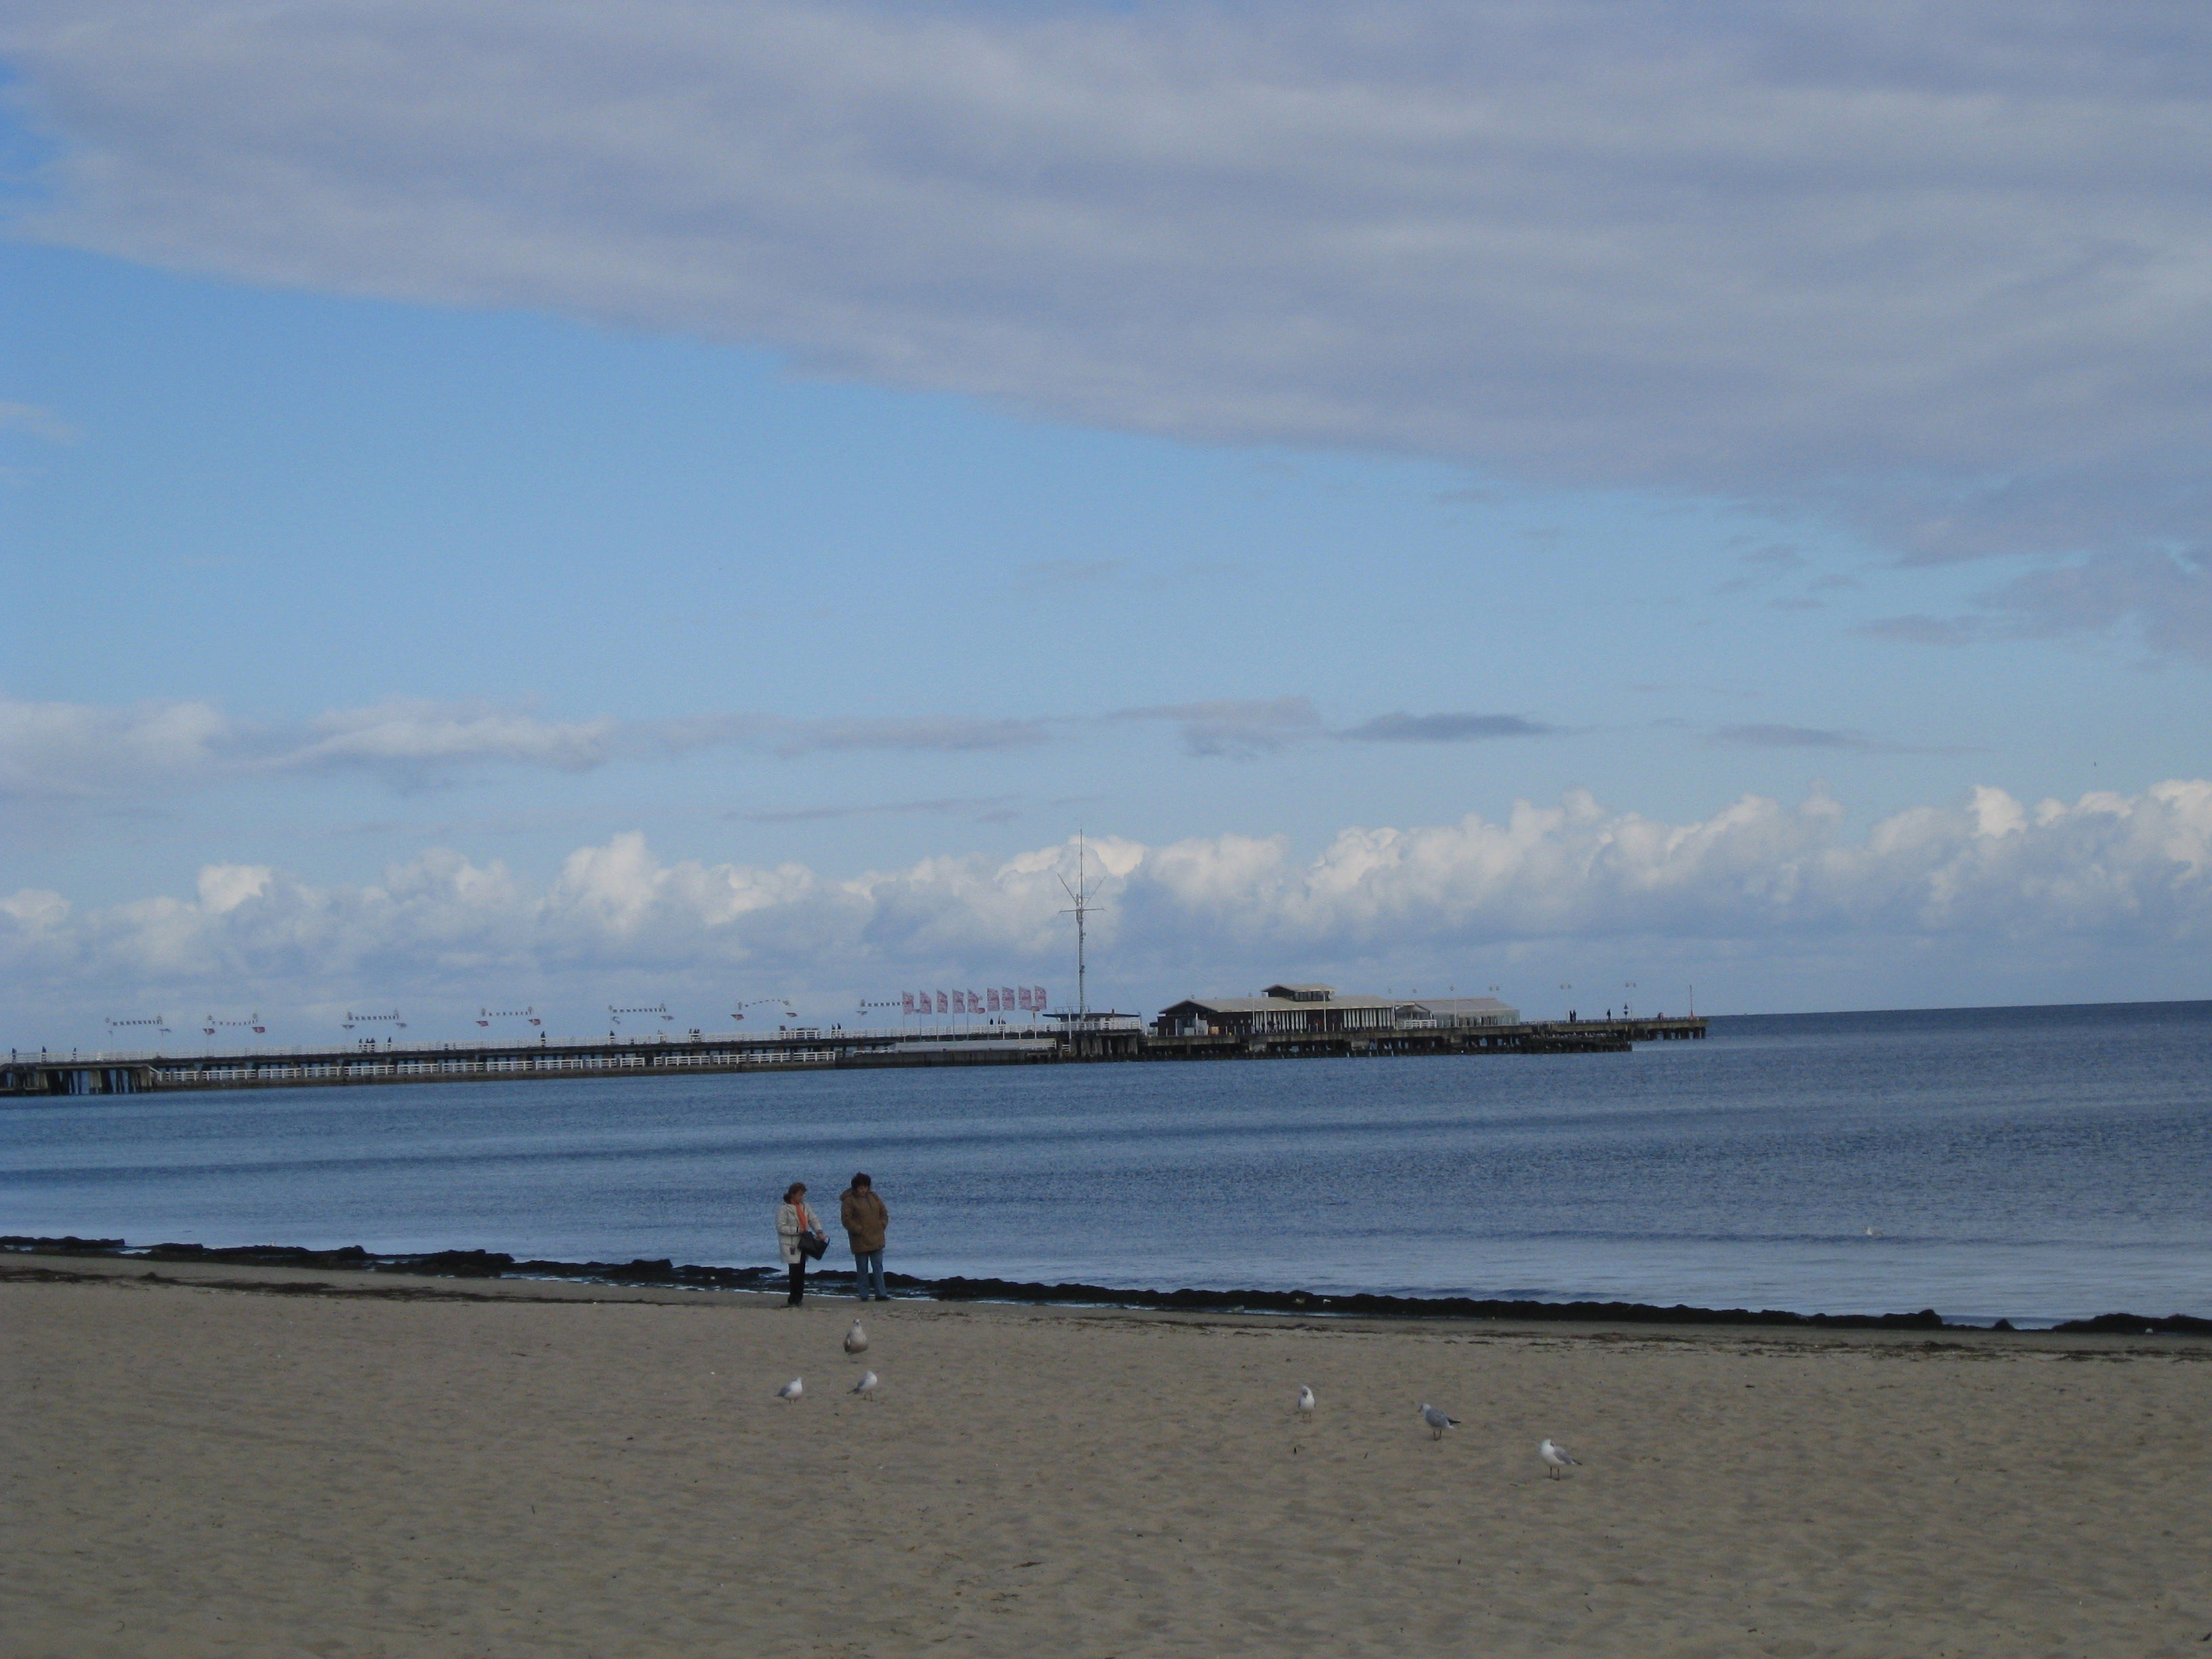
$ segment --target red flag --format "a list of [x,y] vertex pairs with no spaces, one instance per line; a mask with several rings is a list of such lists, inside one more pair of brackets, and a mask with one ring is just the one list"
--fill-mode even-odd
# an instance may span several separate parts
[[946,994],[940,990],[935,993],[935,1012],[941,1014],[950,1012]]

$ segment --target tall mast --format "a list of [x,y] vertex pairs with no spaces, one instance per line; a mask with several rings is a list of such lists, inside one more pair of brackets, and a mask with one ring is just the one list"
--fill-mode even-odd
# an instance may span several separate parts
[[1071,887],[1061,876],[1060,883],[1073,902],[1072,908],[1064,910],[1060,914],[1073,914],[1077,921],[1079,966],[1078,1030],[1087,1030],[1087,916],[1090,911],[1102,908],[1092,903],[1085,873],[1084,831],[1078,830],[1079,872],[1077,883]]

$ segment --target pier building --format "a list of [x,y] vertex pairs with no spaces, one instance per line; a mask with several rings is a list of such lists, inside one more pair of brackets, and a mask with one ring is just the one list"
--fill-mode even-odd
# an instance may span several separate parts
[[1242,1038],[1455,1030],[1519,1024],[1519,1011],[1492,997],[1424,999],[1342,995],[1328,984],[1272,984],[1254,998],[1190,998],[1160,1011],[1154,1030],[1161,1036],[1232,1036]]

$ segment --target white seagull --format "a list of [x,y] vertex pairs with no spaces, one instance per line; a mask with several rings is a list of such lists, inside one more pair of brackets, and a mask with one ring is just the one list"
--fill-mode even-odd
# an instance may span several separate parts
[[1441,1440],[1449,1427],[1459,1425],[1461,1420],[1452,1417],[1427,1402],[1422,1402],[1419,1409],[1421,1419],[1431,1431],[1432,1439]]
[[1316,1406],[1316,1395],[1310,1386],[1301,1386],[1298,1391],[1295,1409],[1301,1414],[1310,1415],[1315,1412]]
[[855,1395],[866,1395],[872,1392],[878,1386],[878,1381],[877,1373],[866,1370],[850,1391]]
[[1565,1447],[1557,1444],[1548,1437],[1540,1442],[1537,1454],[1547,1468],[1547,1477],[1555,1479],[1563,1477],[1565,1468],[1571,1466],[1580,1467],[1580,1460],[1573,1457]]
[[797,1401],[804,1395],[803,1378],[795,1377],[777,1391],[777,1398],[787,1401]]
[[858,1355],[866,1351],[870,1345],[870,1340],[860,1320],[856,1318],[843,1339],[844,1351],[849,1355]]

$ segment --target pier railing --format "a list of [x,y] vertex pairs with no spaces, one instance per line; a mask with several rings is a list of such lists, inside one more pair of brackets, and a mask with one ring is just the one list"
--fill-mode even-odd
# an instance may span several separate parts
[[1061,1029],[1057,1024],[1025,1022],[1017,1025],[916,1025],[870,1028],[823,1027],[782,1032],[747,1031],[620,1036],[604,1040],[544,1039],[502,1043],[482,1039],[399,1043],[364,1038],[338,1043],[258,1044],[247,1048],[216,1048],[211,1042],[198,1048],[14,1050],[8,1063],[57,1066],[214,1062],[252,1058],[279,1061],[306,1057],[422,1055],[621,1049],[694,1049],[702,1045],[751,1048],[810,1042],[823,1046],[894,1042],[994,1041],[1055,1036]]

